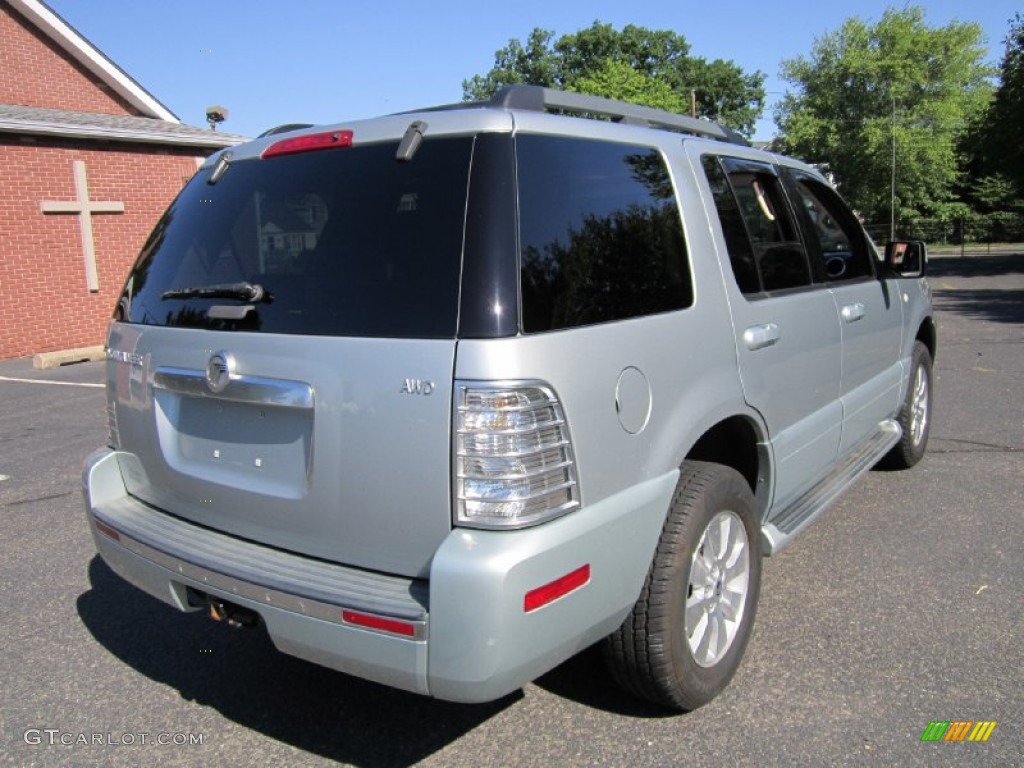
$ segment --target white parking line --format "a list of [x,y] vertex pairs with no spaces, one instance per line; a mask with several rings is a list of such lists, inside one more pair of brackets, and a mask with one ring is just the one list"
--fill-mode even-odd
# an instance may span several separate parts
[[49,384],[67,386],[72,386],[94,388],[103,388],[105,385],[101,383],[88,383],[68,382],[40,379],[31,379],[0,376],[0,381],[7,381],[19,383],[42,384]]

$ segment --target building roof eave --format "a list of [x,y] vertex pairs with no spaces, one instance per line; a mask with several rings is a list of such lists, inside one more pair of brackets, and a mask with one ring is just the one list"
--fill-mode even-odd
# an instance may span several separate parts
[[31,22],[65,51],[79,64],[102,80],[107,86],[144,115],[174,123],[181,123],[177,116],[50,8],[38,0],[8,0],[16,11]]
[[0,133],[33,136],[156,144],[185,147],[221,148],[233,146],[248,141],[246,137],[150,118],[106,115],[0,104]]
[[237,145],[247,140],[243,138],[225,136],[221,138],[194,136],[177,136],[164,133],[135,130],[113,129],[105,129],[87,126],[61,126],[37,124],[13,123],[0,119],[0,133],[14,133],[22,135],[57,136],[63,138],[68,138],[162,144],[166,145],[200,147],[218,149]]

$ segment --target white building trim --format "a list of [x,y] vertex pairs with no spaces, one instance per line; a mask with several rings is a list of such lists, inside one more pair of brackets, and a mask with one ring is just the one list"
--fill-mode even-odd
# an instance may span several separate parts
[[176,123],[181,123],[179,118],[108,58],[103,53],[47,6],[38,0],[7,0],[12,7],[50,38],[83,67],[98,77],[114,92],[146,116]]

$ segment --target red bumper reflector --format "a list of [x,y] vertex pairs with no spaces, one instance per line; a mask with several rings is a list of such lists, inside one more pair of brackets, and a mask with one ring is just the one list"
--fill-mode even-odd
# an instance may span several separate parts
[[115,529],[97,519],[93,520],[98,531],[113,540],[119,542],[120,538],[119,532]]
[[342,614],[343,621],[350,624],[380,631],[411,637],[415,636],[415,626],[411,623],[358,612],[345,610]]
[[547,584],[527,592],[524,598],[524,612],[530,612],[540,608],[587,584],[590,579],[590,565],[587,564]]
[[339,130],[298,136],[280,140],[267,147],[261,154],[261,158],[265,159],[271,157],[325,149],[351,147],[353,139],[353,132],[349,130]]

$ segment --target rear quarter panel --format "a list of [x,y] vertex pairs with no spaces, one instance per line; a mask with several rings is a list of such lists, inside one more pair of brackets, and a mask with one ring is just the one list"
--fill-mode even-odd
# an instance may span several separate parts
[[[631,486],[675,470],[704,431],[722,419],[739,413],[757,417],[745,404],[738,376],[730,316],[711,233],[700,197],[682,153],[682,138],[656,133],[669,168],[683,220],[694,290],[694,304],[686,309],[610,323],[499,340],[461,340],[457,349],[455,377],[461,380],[543,380],[554,388],[564,406],[576,455],[582,504],[593,503]],[[649,392],[649,413],[642,428],[631,433],[620,420],[619,409],[643,410],[645,392]],[[617,404],[617,388],[625,371],[630,402]],[[635,142],[652,145],[650,129],[636,129]],[[596,121],[588,127],[597,139],[612,127]],[[615,138],[624,139],[620,126]]]

